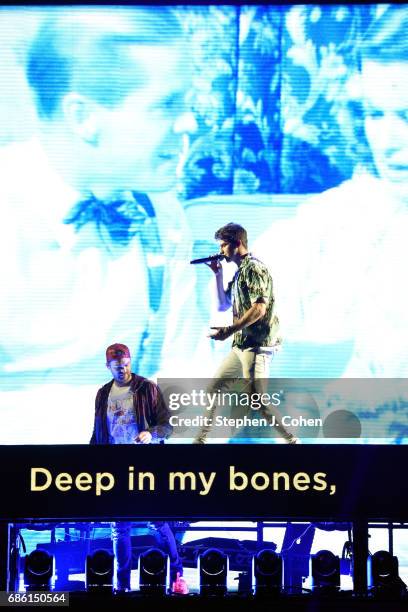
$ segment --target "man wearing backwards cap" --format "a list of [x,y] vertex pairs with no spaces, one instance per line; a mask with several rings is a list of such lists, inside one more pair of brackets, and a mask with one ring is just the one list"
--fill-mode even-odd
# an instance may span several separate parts
[[[128,347],[124,344],[116,343],[106,348],[106,365],[114,379],[99,389],[96,396],[94,428],[90,444],[142,444],[157,443],[171,435],[172,428],[169,422],[169,414],[158,387],[155,383],[131,372],[131,355]],[[120,521],[111,524],[117,583],[118,590],[129,590],[132,554],[131,547],[131,531],[132,523]],[[161,536],[169,552],[172,591],[184,594],[188,593],[188,587],[182,576],[183,571],[173,532],[166,521],[151,525]]]

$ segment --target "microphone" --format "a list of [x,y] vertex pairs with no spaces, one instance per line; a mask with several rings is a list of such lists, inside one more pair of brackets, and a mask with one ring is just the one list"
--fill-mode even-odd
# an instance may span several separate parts
[[219,261],[223,259],[224,259],[224,255],[220,254],[215,254],[217,255],[212,255],[207,257],[196,259],[190,261],[190,264],[195,264],[208,263],[214,261]]

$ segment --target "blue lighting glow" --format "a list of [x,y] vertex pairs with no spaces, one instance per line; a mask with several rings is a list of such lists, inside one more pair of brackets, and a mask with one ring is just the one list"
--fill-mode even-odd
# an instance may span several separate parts
[[[214,230],[232,220],[247,228],[252,252],[271,267],[284,343],[281,352],[272,360],[271,377],[408,378],[406,273],[408,221],[408,60],[406,48],[407,5],[345,5],[213,6],[148,7],[17,7],[0,9],[0,131],[1,279],[0,444],[50,444],[87,443],[91,435],[96,389],[110,378],[104,364],[105,347],[119,341],[131,347],[134,371],[146,377],[210,377],[230,346],[207,338],[209,326],[228,324],[231,314],[215,312],[211,274],[206,266],[189,266],[190,259],[215,253]],[[407,393],[381,400],[382,414],[387,413],[384,441],[402,443],[407,439]]]

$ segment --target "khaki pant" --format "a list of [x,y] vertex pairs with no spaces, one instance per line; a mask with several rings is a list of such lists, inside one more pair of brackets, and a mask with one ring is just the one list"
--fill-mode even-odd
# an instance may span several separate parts
[[[224,359],[216,373],[208,391],[212,393],[219,391],[223,392],[230,388],[239,379],[243,381],[242,391],[249,393],[262,393],[267,392],[269,376],[269,366],[272,358],[277,350],[270,347],[262,347],[241,349],[234,346],[231,351]],[[276,430],[288,442],[293,441],[294,437],[281,422],[281,414],[275,406],[269,405],[267,409],[263,407],[259,409],[259,416],[268,419],[275,418]],[[193,443],[204,444],[212,428],[211,426],[204,426]],[[219,406],[215,405],[208,413],[209,418],[213,420]]]

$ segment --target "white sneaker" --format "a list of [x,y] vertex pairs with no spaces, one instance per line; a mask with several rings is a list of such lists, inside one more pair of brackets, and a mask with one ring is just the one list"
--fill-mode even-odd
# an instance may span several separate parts
[[291,436],[286,439],[285,438],[286,443],[291,444],[301,444],[301,440],[294,435],[289,435]]

